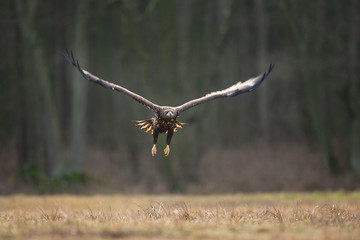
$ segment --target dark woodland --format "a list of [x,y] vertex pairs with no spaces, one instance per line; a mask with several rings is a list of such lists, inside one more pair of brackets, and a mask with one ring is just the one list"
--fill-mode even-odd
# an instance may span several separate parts
[[[357,190],[360,186],[360,2],[356,0],[302,1],[278,0],[81,0],[74,1],[6,0],[0,2],[0,73],[0,193],[29,192],[85,192],[158,193],[174,192],[187,193],[220,193],[276,191]],[[63,54],[65,49],[72,50],[82,67],[95,75],[133,91],[160,105],[177,106],[211,92],[224,89],[239,81],[244,81],[265,72],[271,62],[277,65],[257,90],[230,98],[219,99],[199,105],[184,113],[177,119],[187,124],[176,133],[171,143],[171,154],[167,157],[161,154],[151,157],[152,135],[139,130],[134,121],[152,118],[153,112],[123,94],[105,89],[82,78],[80,73],[67,62]],[[166,147],[166,136],[162,134],[159,138],[158,150]]]

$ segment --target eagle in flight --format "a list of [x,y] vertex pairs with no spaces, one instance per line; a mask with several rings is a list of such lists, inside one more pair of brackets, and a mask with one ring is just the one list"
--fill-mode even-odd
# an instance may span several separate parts
[[183,127],[185,124],[176,120],[179,114],[197,105],[215,99],[235,96],[239,94],[249,92],[257,88],[273,69],[274,65],[271,63],[267,71],[257,77],[251,78],[244,82],[239,82],[223,90],[212,92],[204,96],[187,102],[177,107],[165,106],[160,106],[133,92],[121,86],[109,82],[99,78],[83,69],[80,67],[79,62],[74,59],[72,52],[65,50],[64,55],[66,59],[75,67],[76,67],[84,78],[90,81],[98,84],[103,87],[123,93],[129,96],[146,107],[154,111],[155,115],[153,118],[147,120],[135,121],[137,126],[146,132],[150,132],[153,136],[152,156],[155,156],[157,151],[156,146],[159,133],[167,134],[167,138],[166,141],[167,145],[164,151],[165,156],[168,156],[170,152],[170,148],[169,146],[174,132]]

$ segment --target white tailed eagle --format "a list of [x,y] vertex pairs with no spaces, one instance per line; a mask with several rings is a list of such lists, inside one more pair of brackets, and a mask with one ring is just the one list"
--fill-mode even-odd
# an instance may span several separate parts
[[155,115],[153,118],[146,120],[136,121],[136,125],[138,126],[146,132],[153,134],[153,138],[152,157],[157,153],[156,145],[159,133],[167,134],[167,145],[164,151],[165,156],[168,156],[170,152],[170,148],[169,146],[174,132],[176,132],[179,128],[183,128],[184,124],[176,120],[180,113],[184,112],[184,111],[202,103],[215,99],[235,96],[239,94],[249,92],[257,88],[273,69],[274,65],[271,63],[267,71],[257,77],[251,78],[244,82],[239,82],[223,90],[210,93],[204,96],[187,102],[177,107],[161,106],[153,103],[140,95],[136,94],[125,88],[101,79],[81,68],[78,62],[74,59],[73,54],[65,50],[64,55],[66,59],[74,66],[76,67],[84,78],[90,81],[98,84],[103,87],[118,91],[127,95],[148,108],[154,111]]

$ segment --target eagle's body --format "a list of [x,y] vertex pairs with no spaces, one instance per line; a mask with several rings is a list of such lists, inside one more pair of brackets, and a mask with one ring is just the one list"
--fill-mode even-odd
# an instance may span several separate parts
[[239,82],[223,90],[210,93],[202,97],[190,101],[176,107],[162,106],[155,104],[141,96],[136,94],[125,88],[115,84],[106,81],[95,76],[81,68],[79,64],[69,52],[65,50],[64,57],[78,69],[84,78],[100,85],[106,88],[124,93],[148,108],[154,111],[155,116],[152,118],[147,120],[135,121],[137,126],[146,132],[153,134],[153,144],[152,153],[153,157],[157,153],[156,145],[159,133],[167,134],[167,145],[164,150],[165,156],[168,156],[170,150],[169,146],[174,132],[176,132],[179,128],[183,128],[184,124],[176,120],[180,113],[184,112],[184,111],[197,105],[214,99],[235,96],[241,93],[249,92],[257,88],[273,69],[274,65],[272,63],[266,72],[254,78],[249,79],[244,82]]
[[[167,146],[169,146],[172,138],[174,132],[176,132],[179,128],[183,128],[184,123],[182,123],[176,120],[178,114],[175,108],[170,107],[166,106],[162,106],[159,111],[155,111],[155,117],[147,120],[136,121],[136,125],[146,132],[150,132],[153,136],[153,142],[152,155],[154,156],[156,153],[156,145],[158,138],[159,133],[167,134]],[[166,157],[169,153],[169,147],[164,150]]]
[[183,128],[184,123],[182,123],[176,120],[177,116],[176,110],[172,108],[168,107],[167,108],[163,107],[167,110],[159,110],[159,112],[155,112],[155,116],[152,118],[147,120],[135,121],[137,126],[138,126],[143,130],[146,132],[149,132],[153,134],[155,129],[158,133],[162,133],[167,134],[170,129],[173,129],[175,133],[179,128]]
[[159,134],[160,133],[167,134],[169,130],[174,128],[175,126],[175,122],[176,120],[172,118],[168,119],[158,118],[160,117],[154,117],[153,119],[152,117],[154,129],[158,129]]

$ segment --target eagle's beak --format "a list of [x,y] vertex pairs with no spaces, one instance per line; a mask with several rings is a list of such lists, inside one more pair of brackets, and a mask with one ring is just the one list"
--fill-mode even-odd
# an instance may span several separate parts
[[167,112],[166,116],[167,115],[169,117],[173,117],[173,113],[174,112],[171,111]]

